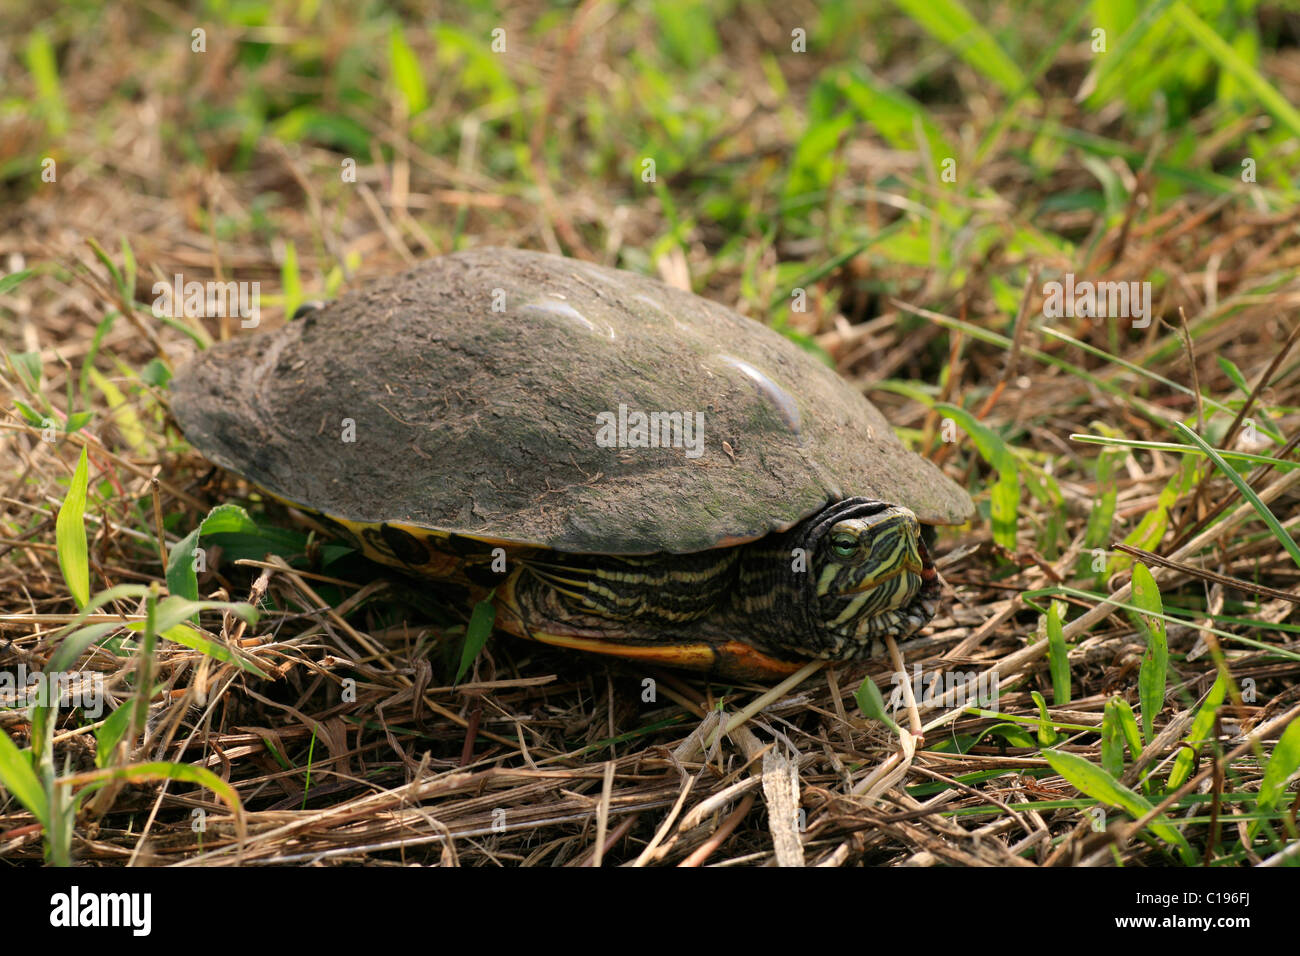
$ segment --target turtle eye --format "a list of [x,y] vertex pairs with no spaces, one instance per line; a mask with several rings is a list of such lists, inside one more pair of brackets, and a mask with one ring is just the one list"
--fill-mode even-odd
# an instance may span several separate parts
[[837,556],[845,558],[852,557],[858,550],[859,545],[857,537],[851,534],[840,532],[832,535],[831,542],[832,551]]

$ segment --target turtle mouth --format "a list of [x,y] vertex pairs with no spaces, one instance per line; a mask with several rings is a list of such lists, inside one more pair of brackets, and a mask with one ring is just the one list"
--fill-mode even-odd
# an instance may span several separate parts
[[842,593],[851,594],[860,594],[875,589],[884,585],[901,575],[907,574],[916,578],[923,583],[925,572],[928,568],[934,568],[926,553],[922,552],[922,556],[918,558],[908,557],[897,567],[869,578],[865,578],[858,584],[844,588]]

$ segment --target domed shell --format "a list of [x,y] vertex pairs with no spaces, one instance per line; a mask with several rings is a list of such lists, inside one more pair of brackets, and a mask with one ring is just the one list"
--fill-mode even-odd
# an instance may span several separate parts
[[[355,522],[393,522],[574,552],[621,554],[696,551],[750,540],[793,524],[834,500],[859,495],[906,505],[928,524],[961,523],[974,513],[969,496],[926,460],[904,448],[876,408],[828,367],[776,332],[711,301],[636,274],[529,251],[483,248],[433,259],[270,332],[218,344],[197,355],[173,380],[173,411],[188,439],[208,458],[288,501]],[[652,429],[638,428],[638,414],[662,413]]]

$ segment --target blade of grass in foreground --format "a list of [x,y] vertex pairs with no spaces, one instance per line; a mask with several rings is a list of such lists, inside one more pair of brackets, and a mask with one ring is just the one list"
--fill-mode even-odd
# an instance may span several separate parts
[[978,452],[998,472],[998,479],[990,493],[993,536],[996,543],[1014,552],[1016,545],[1016,535],[1020,494],[1020,480],[1017,459],[997,433],[977,420],[966,410],[951,404],[935,403],[933,407],[936,412],[949,416],[970,436]]
[[1168,649],[1162,602],[1158,586],[1150,570],[1140,563],[1134,563],[1131,580],[1134,603],[1146,613],[1133,615],[1133,619],[1145,638],[1146,647],[1139,670],[1139,693],[1144,737],[1148,742],[1154,738],[1154,717],[1164,707],[1167,679]]
[[[200,555],[198,548],[200,535],[220,533],[245,533],[256,534],[259,529],[250,516],[239,506],[227,503],[215,506],[193,531],[172,548],[169,553],[165,573],[168,590],[171,595],[190,600],[198,600],[198,583],[196,563]],[[193,620],[198,624],[197,614]]]
[[[1076,347],[1115,366],[1189,396],[1197,395],[1192,389],[1118,356],[1053,328],[1043,327],[1042,332]],[[1209,396],[1201,395],[1200,400],[1207,409],[1212,409],[1229,415],[1233,414],[1234,410]],[[1271,424],[1262,421],[1257,423],[1258,428],[1280,443],[1283,439]]]
[[45,793],[27,755],[18,748],[4,731],[0,729],[0,784],[34,815],[43,826],[47,826],[48,806]]
[[1175,2],[1170,11],[1173,17],[1220,67],[1233,75],[1254,94],[1267,111],[1295,134],[1300,136],[1300,113],[1255,69],[1245,60],[1210,26],[1182,2]]
[[27,269],[0,276],[0,295],[8,293],[34,274],[33,270]]
[[[967,9],[959,0],[894,0],[896,5],[927,32],[1008,94],[1018,93],[1024,85],[1024,75],[1020,69],[1001,48],[995,39]],[[1037,99],[1031,92],[1025,99]]]
[[[1077,755],[1068,752],[1043,749],[1042,754],[1052,768],[1080,791],[1097,800],[1121,808],[1135,819],[1140,818],[1153,809],[1153,805],[1141,795],[1123,785],[1100,767]],[[1185,837],[1163,817],[1157,817],[1149,826],[1150,830],[1163,841],[1178,847],[1188,865],[1195,862],[1195,855]]]
[[855,693],[855,699],[860,709],[864,715],[885,725],[895,732],[899,732],[899,727],[890,716],[881,692],[873,680],[867,675]]
[[[264,679],[269,679],[269,675],[255,664],[237,655],[228,648],[204,637],[188,623],[182,623],[160,630],[158,636],[170,641],[197,651],[215,660],[235,665]],[[126,629],[135,632],[143,631],[146,622],[137,622],[125,624]]]
[[1131,756],[1135,761],[1143,751],[1139,730],[1131,708],[1122,697],[1114,696],[1105,705],[1103,717],[1101,751],[1103,768],[1114,777],[1119,778],[1123,770],[1123,745],[1127,743]]
[[1277,540],[1300,567],[1300,548],[1269,509],[1240,474],[1227,463],[1222,456],[1194,431],[1182,423],[1175,421],[1172,425],[1189,440],[1199,447],[1234,484],[1244,498],[1251,504]]
[[285,248],[281,272],[282,272],[283,307],[286,320],[290,320],[302,301],[301,282],[295,244],[291,241],[287,241]]
[[[1058,357],[1024,345],[1020,350],[1021,355],[1050,366],[1055,367],[1112,395],[1152,422],[1164,426],[1171,417],[1169,411],[1134,394],[1132,389],[1102,378],[1076,365]],[[1010,351],[1013,346],[1012,339],[981,326],[913,305],[897,298],[890,298],[890,304],[904,311],[932,321],[942,327],[962,331],[974,339]]]
[[90,597],[88,551],[84,520],[88,481],[88,462],[87,451],[84,445],[70,483],[68,493],[58,513],[56,521],[56,535],[57,553],[60,569],[71,594],[79,609],[86,607]]
[[[1157,22],[1172,0],[1155,0],[1146,4],[1141,14],[1132,20],[1107,55],[1096,58],[1096,63],[1082,84],[1076,100],[1088,100],[1100,93],[1094,104],[1100,105],[1108,101],[1122,82],[1124,74],[1123,68],[1141,60],[1137,53],[1153,24]],[[1116,17],[1097,16],[1096,4],[1088,4],[1093,8],[1094,22],[1114,21]]]
[[1059,707],[1068,704],[1071,698],[1070,670],[1068,659],[1068,650],[1063,637],[1062,614],[1065,606],[1063,601],[1051,601],[1046,619],[1046,631],[1049,644],[1049,666],[1053,688],[1054,704]]
[[453,683],[457,685],[468,671],[491,634],[495,617],[495,606],[492,600],[494,591],[486,598],[475,605],[466,629],[465,641],[456,677]]
[[[1200,630],[1266,652],[1271,655],[1288,660],[1300,661],[1300,653],[1216,628],[1209,627],[1199,623],[1207,616],[1203,609],[1179,609],[1188,619],[1162,614],[1160,618],[1168,624],[1184,626],[1194,625]],[[1049,587],[1029,590],[1021,593],[1021,599],[1026,605],[1046,614],[1046,608],[1036,603],[1034,598],[1066,596],[1110,606],[1117,610],[1150,614],[1151,612],[1131,603],[1114,600],[1114,596],[1096,592],[1057,585]],[[1263,623],[1255,619],[1226,617],[1221,615],[1209,615],[1212,620],[1256,628]],[[1289,630],[1283,625],[1269,625],[1276,630]]]
[[[1258,807],[1264,810],[1276,810],[1282,798],[1286,796],[1286,783],[1300,766],[1300,721],[1293,721],[1284,730],[1267,764],[1258,792]],[[1259,826],[1259,820],[1250,824],[1250,837],[1252,841]]]
[[[1159,442],[1076,433],[1069,436],[1069,440],[1106,446],[1113,446],[1194,455],[1205,457],[1205,452],[1198,447],[1169,442]],[[1269,466],[1282,471],[1300,468],[1300,462],[1236,451],[1220,450],[1219,455],[1226,460],[1241,461],[1259,465]]]
[[109,767],[88,771],[59,779],[58,784],[69,787],[85,785],[77,795],[78,801],[113,781],[119,780],[134,783],[157,781],[177,781],[191,783],[208,789],[227,804],[234,818],[237,839],[241,842],[247,837],[242,802],[234,788],[211,771],[205,768],[187,764],[163,762],[149,762],[117,767]]
[[33,79],[41,112],[51,135],[57,139],[63,135],[68,126],[68,114],[61,86],[55,49],[47,32],[42,29],[33,32],[29,37],[25,50],[25,58],[28,69]]
[[394,25],[390,34],[389,54],[391,78],[394,85],[401,94],[406,106],[408,116],[415,116],[422,112],[427,104],[427,86],[417,56],[405,40],[400,26]]
[[1124,762],[1123,755],[1124,737],[1115,706],[1115,697],[1105,703],[1102,724],[1100,746],[1100,761],[1102,769],[1112,777],[1117,779],[1122,775]]
[[1191,775],[1198,745],[1211,739],[1214,727],[1215,717],[1226,696],[1227,687],[1224,672],[1220,671],[1204,702],[1193,720],[1191,728],[1185,741],[1188,745],[1179,749],[1169,776],[1167,786],[1169,790],[1177,790]]

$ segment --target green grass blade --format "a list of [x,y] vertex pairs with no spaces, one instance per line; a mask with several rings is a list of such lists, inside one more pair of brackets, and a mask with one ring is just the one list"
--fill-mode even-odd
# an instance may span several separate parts
[[[1077,789],[1094,799],[1122,809],[1135,819],[1140,818],[1154,808],[1142,795],[1126,787],[1100,767],[1077,755],[1068,752],[1043,749],[1042,755],[1053,769]],[[1163,817],[1158,817],[1150,825],[1150,830],[1162,840],[1180,848],[1186,862],[1193,862],[1195,858],[1184,836]]]
[[46,420],[40,413],[24,402],[15,399],[14,403],[21,415],[28,424],[36,428],[43,428]]
[[475,605],[468,625],[466,629],[465,640],[457,673],[453,684],[458,684],[470,668],[485,644],[492,631],[495,615],[495,605],[490,594],[486,599],[480,601]]
[[1216,356],[1216,361],[1222,371],[1232,380],[1234,384],[1243,395],[1248,396],[1252,391],[1244,375],[1237,365],[1224,355]]
[[1034,97],[1033,87],[1054,63],[1062,46],[1074,40],[1078,26],[1091,12],[1088,4],[1080,3],[1070,20],[1062,24],[1052,41],[1042,48],[1037,58],[1025,76],[1023,85],[1020,90],[1008,97],[992,123],[988,125],[975,152],[974,163],[976,167],[982,166],[987,156],[1003,142],[1003,135],[1012,118],[1019,109],[1022,99]]
[[[1112,365],[1191,397],[1197,395],[1192,389],[1178,382],[1156,373],[1105,350],[1050,327],[1044,327],[1041,331],[1045,334],[1076,347],[1085,352]],[[1230,415],[1234,414],[1233,409],[1207,395],[1200,395],[1204,407]],[[1268,423],[1259,423],[1260,430],[1267,432],[1277,440],[1281,435]]]
[[1130,24],[1107,54],[1098,58],[1097,64],[1085,79],[1081,89],[1091,91],[1089,102],[1099,104],[1110,98],[1124,78],[1123,69],[1143,60],[1138,54],[1139,46],[1153,26],[1161,17],[1172,0],[1148,0],[1139,16]]
[[1175,2],[1171,8],[1172,16],[1222,69],[1231,74],[1260,101],[1266,110],[1291,131],[1292,135],[1300,135],[1300,113],[1255,69],[1247,62],[1213,29],[1182,2]]
[[[400,26],[394,25],[390,33],[389,55],[391,72],[393,83],[405,102],[408,116],[414,116],[422,112],[427,105],[427,89],[417,56],[405,40]],[[286,314],[292,313],[286,306]]]
[[[1068,436],[1072,440],[1092,444],[1116,446],[1146,450],[1154,450],[1186,455],[1205,457],[1205,453],[1201,448],[1172,442],[1158,442],[1075,433]],[[1269,466],[1283,471],[1300,468],[1300,462],[1235,451],[1219,450],[1220,456],[1226,460],[1247,462],[1252,464]]]
[[136,684],[135,715],[132,722],[133,737],[146,729],[149,704],[154,692],[153,679],[154,656],[156,647],[157,630],[155,626],[159,589],[157,580],[151,582],[149,591],[145,598],[145,608],[146,618],[143,624],[143,638],[139,645]]
[[295,244],[291,241],[287,241],[285,247],[284,260],[282,266],[282,287],[284,316],[286,320],[291,319],[293,315],[303,300],[301,282]]
[[[1300,720],[1294,720],[1285,728],[1266,765],[1258,792],[1257,805],[1261,810],[1275,810],[1286,793],[1287,782],[1300,766]],[[1252,839],[1259,827],[1259,820],[1250,824],[1250,835]]]
[[29,390],[34,393],[38,392],[43,374],[42,360],[39,352],[33,351],[31,352],[7,353],[13,367]]
[[954,158],[959,154],[944,136],[940,128],[922,104],[890,84],[862,70],[845,70],[838,78],[841,91],[865,121],[875,128],[888,143],[901,149],[914,149],[918,146],[917,131],[921,132],[936,164],[946,158]]
[[1300,548],[1242,476],[1226,462],[1222,456],[1194,431],[1180,422],[1173,422],[1174,427],[1180,431],[1186,438],[1198,446],[1233,483],[1237,487],[1243,498],[1249,502],[1282,546],[1300,568]]
[[1064,602],[1052,601],[1046,616],[1046,631],[1049,644],[1049,666],[1053,687],[1054,704],[1061,707],[1071,701],[1071,686],[1068,650],[1064,639],[1061,614],[1064,607]]
[[1105,705],[1102,724],[1100,747],[1101,768],[1112,777],[1118,779],[1123,771],[1124,761],[1123,757],[1124,735],[1117,703],[1118,698],[1111,698]]
[[[195,568],[196,554],[200,537],[205,534],[230,533],[241,533],[256,534],[259,528],[243,508],[233,504],[222,504],[213,508],[194,530],[174,546],[169,552],[165,574],[168,592],[172,595],[189,600],[196,600],[198,596],[197,572]],[[197,625],[197,617],[193,620]]]
[[980,422],[966,410],[951,404],[937,403],[933,406],[938,413],[952,417],[971,438],[979,454],[997,471],[998,479],[990,491],[991,518],[995,543],[1014,551],[1016,547],[1016,534],[1020,493],[1019,463],[999,434]]
[[[189,623],[178,623],[168,627],[159,629],[159,636],[167,640],[200,652],[215,660],[233,664],[263,679],[269,679],[269,675],[255,664],[237,655],[229,648],[203,637]],[[131,622],[126,628],[137,632],[143,630],[144,622]],[[249,605],[242,606],[251,609]]]
[[[1161,617],[1167,624],[1188,625],[1195,624],[1200,630],[1214,634],[1224,640],[1232,641],[1267,652],[1271,656],[1287,660],[1300,661],[1300,653],[1281,647],[1245,637],[1244,635],[1206,626],[1199,623],[1206,615],[1203,609],[1181,610],[1187,619],[1180,619],[1166,614]],[[1034,598],[1044,596],[1048,597],[1067,596],[1109,605],[1115,609],[1140,613],[1149,613],[1133,604],[1114,600],[1113,596],[1064,586],[1057,585],[1049,587],[1022,592],[1021,597],[1026,604],[1045,613],[1046,609],[1034,603]],[[1261,621],[1219,615],[1214,618],[1222,623],[1240,624],[1249,627],[1261,627]],[[1284,631],[1293,630],[1282,624],[1271,624],[1272,628]]]
[[168,596],[159,601],[155,621],[159,633],[169,631],[175,626],[205,610],[218,610],[231,612],[250,624],[257,623],[258,611],[251,605],[241,602],[211,601],[194,601],[178,596]]
[[1043,696],[1037,691],[1031,691],[1031,696],[1039,711],[1038,732],[1038,742],[1041,747],[1048,747],[1056,743],[1060,737],[1054,728]]
[[96,751],[95,766],[102,768],[107,766],[115,747],[129,728],[133,709],[127,705],[121,705],[111,713],[95,731],[96,743]]
[[72,596],[79,609],[84,608],[89,601],[90,591],[89,578],[88,548],[84,520],[88,482],[88,462],[87,449],[83,446],[78,462],[70,483],[68,493],[58,513],[56,524],[56,539],[58,560],[61,572]]
[[34,815],[42,825],[48,828],[48,803],[45,792],[27,755],[17,747],[4,731],[0,729],[0,784]]
[[91,381],[101,392],[109,409],[109,417],[120,432],[127,448],[142,454],[148,452],[151,447],[147,430],[121,390],[110,380],[92,366],[88,373]]
[[[1163,538],[1171,519],[1172,512],[1178,501],[1194,487],[1197,474],[1197,462],[1186,457],[1159,493],[1155,507],[1148,510],[1135,529],[1124,538],[1124,543],[1149,551],[1155,550]],[[1110,560],[1108,570],[1112,573],[1129,567],[1132,563],[1132,557],[1118,552]]]
[[55,652],[50,659],[46,669],[51,673],[62,673],[70,670],[77,659],[87,648],[121,626],[115,623],[99,623],[79,629],[62,638]]
[[110,274],[116,287],[126,303],[130,303],[133,299],[133,290],[128,290],[123,275],[106,251],[97,240],[92,237],[85,240],[91,248],[93,253]]
[[30,35],[24,52],[27,67],[32,76],[38,100],[51,134],[56,137],[62,136],[67,127],[67,113],[62,92],[54,48],[47,33],[43,30],[35,30]]
[[123,263],[123,284],[125,289],[129,291],[128,301],[133,300],[138,271],[138,265],[132,248],[126,238],[122,237],[121,244]]
[[6,294],[14,289],[24,281],[33,275],[33,270],[27,269],[0,276],[0,295]]
[[866,675],[855,694],[855,699],[861,712],[868,718],[882,723],[896,732],[900,729],[896,722],[891,718],[880,690],[870,677]]
[[1158,587],[1150,571],[1140,563],[1134,563],[1132,575],[1133,602],[1146,613],[1131,616],[1147,642],[1141,664],[1138,679],[1143,731],[1148,742],[1154,737],[1154,718],[1164,706],[1167,681],[1168,657],[1167,635],[1163,615],[1163,605]]
[[53,639],[59,639],[71,633],[81,625],[90,614],[107,604],[113,601],[129,598],[140,598],[148,593],[149,587],[142,585],[124,585],[114,586],[98,593],[79,611],[78,616],[54,633]]
[[[895,4],[924,30],[1008,94],[1018,94],[1024,85],[1024,75],[1014,61],[1004,52],[995,39],[959,0],[894,0]],[[1027,95],[1025,99],[1037,99]]]
[[1224,673],[1220,672],[1192,722],[1186,741],[1192,748],[1180,748],[1174,762],[1168,781],[1168,789],[1175,790],[1185,782],[1191,774],[1197,745],[1210,739],[1214,726],[1215,717],[1226,696],[1227,684]]
[[[1057,356],[1029,347],[1022,347],[1019,354],[1049,366],[1055,367],[1112,395],[1154,423],[1166,426],[1170,417],[1167,410],[1134,394],[1132,387],[1111,381]],[[999,333],[986,329],[980,325],[914,306],[898,298],[891,298],[890,303],[903,311],[925,318],[945,328],[961,331],[975,340],[994,345],[1009,352],[1014,347],[1011,339]]]
[[1135,760],[1143,751],[1143,745],[1137,721],[1130,705],[1121,697],[1114,697],[1111,701],[1114,705],[1119,725],[1128,745],[1131,755]]
[[1258,803],[1262,808],[1275,809],[1285,793],[1287,781],[1300,767],[1300,719],[1291,722],[1284,730],[1266,768],[1260,785]]
[[210,790],[224,801],[236,817],[242,819],[242,804],[235,789],[212,772],[202,767],[186,764],[163,762],[151,762],[114,768],[99,769],[61,779],[59,783],[66,786],[87,784],[77,796],[82,797],[115,780],[136,783],[155,781],[176,781],[196,784]]

